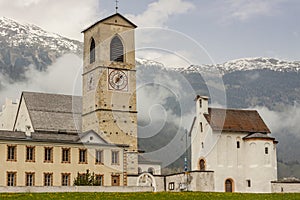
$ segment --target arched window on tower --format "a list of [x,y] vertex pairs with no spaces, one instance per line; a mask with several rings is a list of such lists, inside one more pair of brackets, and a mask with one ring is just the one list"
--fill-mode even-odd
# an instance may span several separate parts
[[110,44],[110,59],[111,61],[120,62],[124,62],[124,48],[122,42],[118,36],[114,36]]
[[92,37],[90,47],[90,64],[94,62],[95,62],[95,41]]

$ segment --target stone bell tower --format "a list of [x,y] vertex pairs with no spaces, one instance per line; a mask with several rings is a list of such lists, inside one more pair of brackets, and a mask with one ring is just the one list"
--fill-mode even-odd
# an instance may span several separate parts
[[126,169],[129,174],[136,174],[138,165],[137,128],[137,115],[136,92],[135,44],[135,39],[134,30],[137,26],[120,14],[117,13],[99,21],[83,31],[84,35],[84,42],[83,95],[82,132],[93,130],[108,142],[115,144],[121,144],[128,145],[127,154],[127,163]]

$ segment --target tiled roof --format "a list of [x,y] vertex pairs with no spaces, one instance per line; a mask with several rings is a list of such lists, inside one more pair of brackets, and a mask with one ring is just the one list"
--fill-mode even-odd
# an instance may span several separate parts
[[243,110],[225,109],[213,108],[209,108],[209,113],[204,115],[206,119],[212,128],[214,130],[219,131],[242,132],[249,132],[254,133],[252,132],[270,133],[270,131],[256,110]]
[[36,93],[30,92],[23,92],[22,95],[23,96],[28,109],[29,113],[33,126],[36,131],[60,131],[71,132],[75,133],[81,130],[81,121],[82,103],[81,105],[82,98],[78,96],[55,94]]

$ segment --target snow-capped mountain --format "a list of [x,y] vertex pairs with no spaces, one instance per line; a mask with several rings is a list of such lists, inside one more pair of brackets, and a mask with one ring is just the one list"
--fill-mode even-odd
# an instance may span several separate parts
[[72,53],[81,56],[82,52],[82,43],[78,41],[66,38],[54,33],[50,33],[34,25],[16,22],[14,20],[2,17],[0,20],[0,73],[13,81],[24,79],[24,72],[30,67],[34,67],[39,70],[42,71],[46,70],[48,66],[52,64],[57,58],[67,53]]
[[225,74],[236,71],[246,71],[264,69],[268,69],[273,71],[284,72],[299,72],[300,70],[300,61],[287,61],[271,58],[266,58],[259,57],[255,58],[243,58],[229,61],[222,64],[209,65],[205,64],[201,65],[192,65],[186,68],[178,68],[175,70],[187,73],[200,71],[198,72],[206,72],[217,71],[221,73],[221,74]]
[[63,37],[57,34],[48,32],[44,30],[39,27],[32,24],[20,23],[8,18],[2,17],[0,20],[0,43],[6,43],[10,47],[17,47],[21,45],[24,45],[28,47],[33,47],[37,45],[40,46],[49,48],[49,49],[58,51],[60,53],[70,52],[76,53],[80,53],[82,49],[82,45],[80,42]]

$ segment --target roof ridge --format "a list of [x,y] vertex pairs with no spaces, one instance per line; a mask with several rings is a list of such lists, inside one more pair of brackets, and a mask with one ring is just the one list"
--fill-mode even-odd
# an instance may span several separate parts
[[36,94],[51,95],[64,96],[77,97],[81,97],[82,99],[82,96],[76,95],[67,94],[53,93],[39,92],[24,91],[21,92],[24,94]]
[[233,111],[246,111],[257,112],[257,110],[253,109],[244,109],[230,108],[221,108],[209,107],[209,109],[214,109],[218,110],[216,109],[221,110],[225,110],[228,111],[226,110]]

